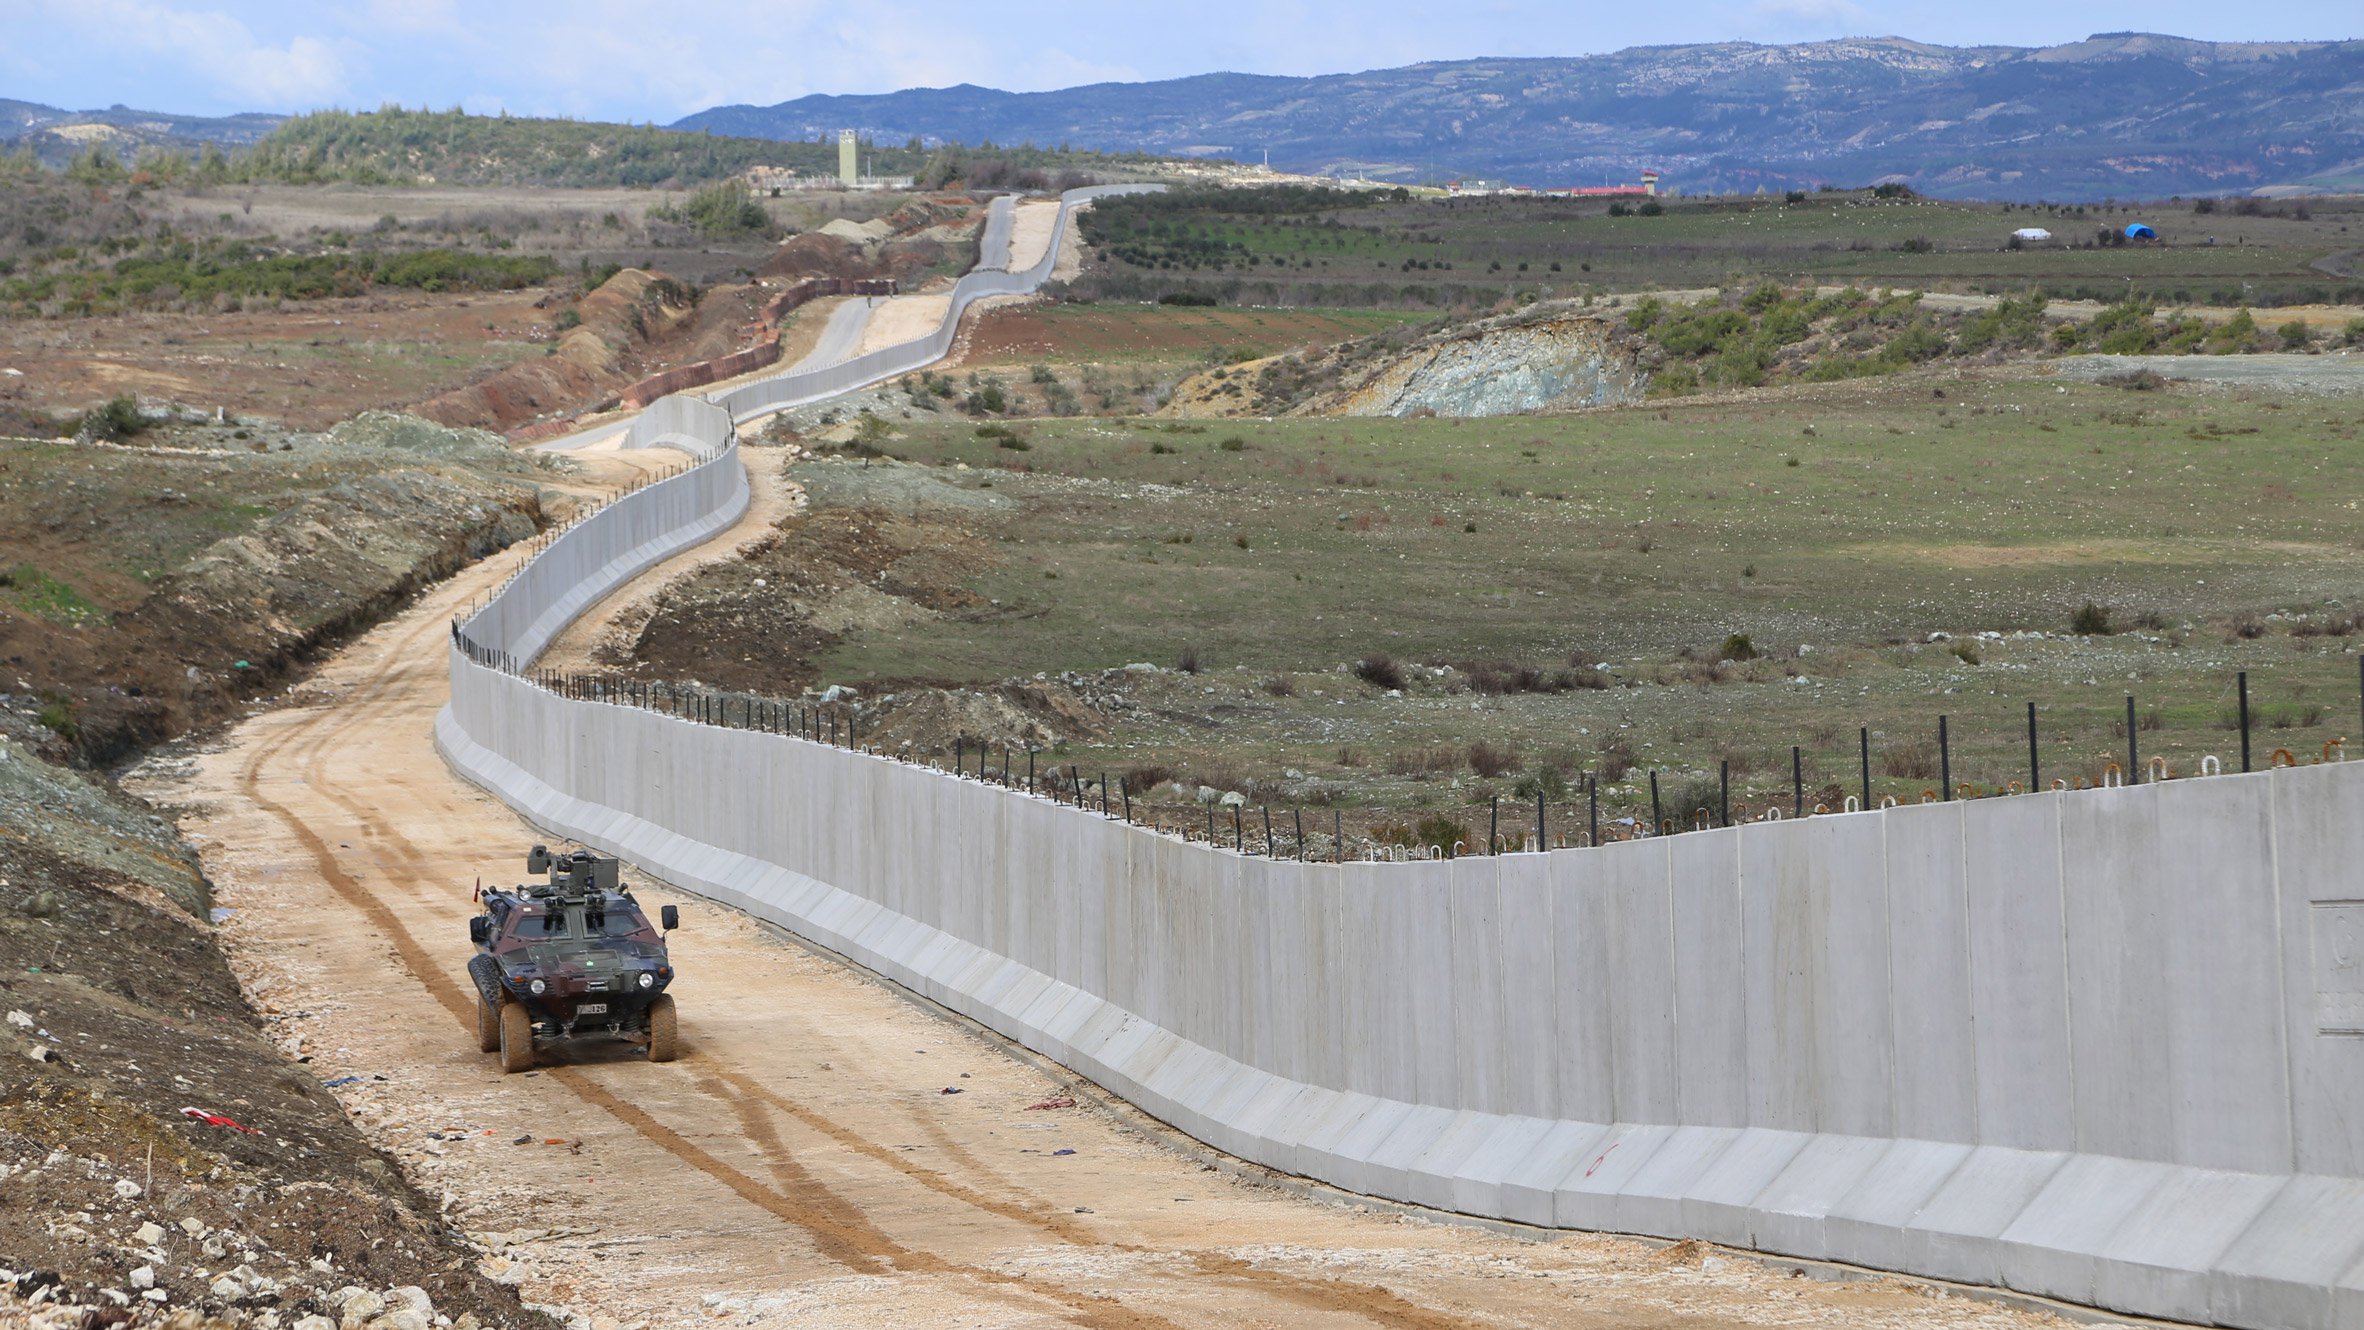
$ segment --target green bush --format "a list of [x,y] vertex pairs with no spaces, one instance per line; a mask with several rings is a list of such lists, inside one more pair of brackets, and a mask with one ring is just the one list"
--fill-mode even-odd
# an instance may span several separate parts
[[1754,646],[1750,636],[1744,633],[1733,633],[1725,639],[1720,652],[1720,658],[1729,661],[1745,661],[1757,658],[1760,653]]
[[2285,351],[2297,351],[2306,349],[2312,342],[2311,331],[2306,323],[2300,320],[2293,320],[2285,323],[2277,330],[2281,347]]
[[2071,615],[2070,622],[2071,632],[2081,635],[2108,635],[2114,632],[2109,610],[2089,599]]
[[2259,329],[2250,310],[2243,307],[2230,319],[2207,335],[2205,345],[2210,352],[2218,354],[2234,354],[2250,350],[2259,335]]
[[719,239],[770,232],[771,222],[769,215],[741,181],[727,180],[698,190],[679,203],[664,203],[650,209],[648,215],[654,219],[687,225],[704,238]]
[[68,705],[62,700],[52,699],[44,702],[36,716],[37,722],[68,741],[74,741],[78,736],[78,726]]
[[140,411],[136,399],[130,395],[119,395],[87,413],[82,419],[77,430],[78,436],[111,441],[126,439],[145,430],[149,423]]

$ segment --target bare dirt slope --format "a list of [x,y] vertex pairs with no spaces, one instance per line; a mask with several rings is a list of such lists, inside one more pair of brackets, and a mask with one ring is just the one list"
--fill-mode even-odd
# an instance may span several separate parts
[[[248,992],[282,1035],[306,1039],[321,1077],[361,1076],[338,1091],[357,1118],[462,1225],[495,1245],[484,1268],[536,1302],[653,1326],[713,1319],[764,1325],[1396,1326],[2033,1326],[2047,1319],[1885,1281],[1827,1285],[1699,1251],[1583,1236],[1534,1241],[1325,1203],[1208,1164],[1157,1127],[873,981],[725,910],[690,900],[676,945],[686,1053],[675,1065],[589,1052],[532,1074],[505,1077],[471,1043],[466,931],[472,880],[514,880],[534,832],[489,797],[454,780],[431,748],[428,727],[446,695],[445,623],[455,607],[495,585],[519,556],[511,551],[459,576],[337,657],[288,708],[255,718],[157,793],[195,803],[186,822],[234,915],[225,938]],[[1079,1107],[1032,1107],[1073,1092]]]

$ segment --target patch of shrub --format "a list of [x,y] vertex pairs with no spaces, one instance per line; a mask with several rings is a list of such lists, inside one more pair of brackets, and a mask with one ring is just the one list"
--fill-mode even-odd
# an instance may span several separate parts
[[1549,680],[1543,671],[1535,666],[1499,661],[1458,662],[1455,667],[1464,674],[1472,691],[1491,696],[1519,693],[1547,691]]
[[1519,778],[1512,788],[1512,793],[1521,800],[1531,802],[1540,795],[1546,802],[1561,802],[1567,798],[1570,788],[1565,775],[1556,766],[1541,764]]
[[1263,681],[1261,687],[1266,694],[1276,697],[1290,697],[1295,695],[1296,689],[1293,677],[1286,673],[1271,675]]
[[1121,773],[1122,789],[1138,794],[1145,793],[1173,779],[1175,774],[1172,768],[1163,764],[1145,763],[1128,767]]
[[770,218],[760,203],[755,200],[744,183],[731,179],[700,189],[681,201],[660,203],[649,210],[648,215],[652,219],[686,225],[703,237],[717,239],[769,232],[771,225]]
[[1399,750],[1389,754],[1383,764],[1388,774],[1420,780],[1455,773],[1461,769],[1463,758],[1458,750],[1447,747],[1429,747],[1418,749]]
[[1355,662],[1352,671],[1356,677],[1375,687],[1388,690],[1402,690],[1406,685],[1401,666],[1385,653],[1376,653]]
[[2081,635],[2108,635],[2114,632],[2109,609],[2089,600],[2072,613],[2069,624],[2072,632]]
[[1941,775],[1941,758],[1934,740],[1918,740],[1884,749],[1878,759],[1879,771],[1885,776],[1902,779],[1933,780]]
[[1498,745],[1486,740],[1477,740],[1468,745],[1467,760],[1473,772],[1482,777],[1496,778],[1515,770],[1521,765],[1521,756],[1514,745]]
[[1201,662],[1198,650],[1193,646],[1183,648],[1177,659],[1176,669],[1181,673],[1195,675],[1201,671]]
[[1243,452],[1247,446],[1245,438],[1235,435],[1224,437],[1217,445],[1220,450],[1228,452]]
[[1726,638],[1720,650],[1719,659],[1738,662],[1756,659],[1760,653],[1754,646],[1750,636],[1744,633],[1733,633]]
[[135,397],[127,394],[117,396],[84,415],[76,431],[77,436],[92,439],[114,441],[128,438],[145,430],[149,423],[140,411]]

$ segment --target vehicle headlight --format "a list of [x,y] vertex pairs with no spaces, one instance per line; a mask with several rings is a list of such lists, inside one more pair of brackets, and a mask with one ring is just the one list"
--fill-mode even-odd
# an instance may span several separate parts
[[538,996],[543,994],[547,987],[546,982],[538,977],[530,981],[528,986],[531,994]]
[[644,971],[639,974],[638,984],[640,988],[645,989],[653,988],[655,981],[655,976],[652,972]]

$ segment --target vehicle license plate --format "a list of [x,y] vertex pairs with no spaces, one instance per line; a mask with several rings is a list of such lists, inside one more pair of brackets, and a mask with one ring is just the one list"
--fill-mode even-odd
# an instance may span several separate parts
[[606,1014],[608,1010],[608,1005],[604,1003],[587,1003],[577,1005],[577,1015],[587,1015]]

